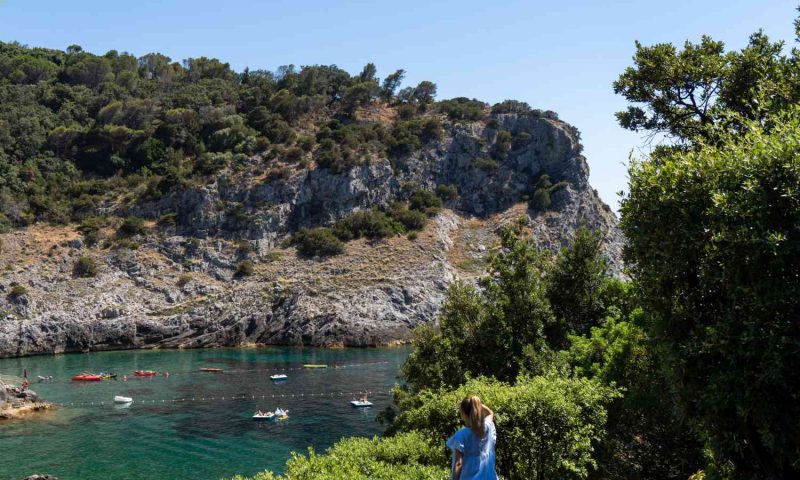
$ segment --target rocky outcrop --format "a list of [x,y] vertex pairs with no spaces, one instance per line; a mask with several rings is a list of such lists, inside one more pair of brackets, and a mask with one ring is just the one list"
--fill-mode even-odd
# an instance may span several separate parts
[[[614,215],[588,184],[588,169],[574,128],[556,120],[530,116],[498,115],[491,121],[448,124],[443,138],[412,154],[390,160],[382,157],[338,175],[326,169],[299,170],[286,178],[269,181],[246,168],[220,176],[212,183],[170,194],[156,201],[117,212],[155,219],[167,213],[174,214],[175,224],[159,226],[134,249],[85,246],[75,228],[38,226],[4,235],[0,263],[0,343],[0,357],[59,352],[139,348],[183,348],[251,344],[290,344],[368,346],[409,340],[413,327],[436,317],[449,284],[456,278],[470,279],[481,273],[487,253],[497,245],[497,229],[525,215],[540,245],[555,250],[567,243],[576,227],[584,225],[601,230],[612,271],[621,273],[621,238]],[[416,238],[397,237],[377,242],[350,241],[346,254],[326,260],[299,258],[284,244],[288,234],[301,227],[327,225],[355,210],[407,199],[416,189],[434,190],[439,185],[454,185],[458,193]],[[541,174],[549,175],[553,183],[564,182],[552,195],[552,205],[545,211],[532,211],[525,201]],[[101,268],[96,278],[73,278],[72,267],[79,256],[92,256]],[[254,276],[234,278],[235,264],[246,257],[257,265]],[[512,146],[498,153],[495,140],[502,129],[513,136]],[[26,290],[12,295],[15,283]],[[242,250],[242,239],[254,248]]]

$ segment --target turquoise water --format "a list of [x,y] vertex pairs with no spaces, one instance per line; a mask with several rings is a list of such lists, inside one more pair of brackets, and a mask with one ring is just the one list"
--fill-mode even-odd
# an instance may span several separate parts
[[[321,451],[343,436],[373,436],[383,430],[375,420],[376,414],[391,403],[390,388],[395,384],[399,367],[410,351],[406,348],[366,349],[275,348],[168,351],[133,351],[59,355],[0,360],[0,374],[20,376],[25,367],[33,380],[38,375],[53,375],[53,382],[33,382],[30,388],[49,401],[66,404],[56,410],[0,424],[0,479],[18,479],[33,473],[49,473],[63,480],[127,479],[218,479],[240,474],[250,475],[268,469],[281,472],[292,451],[305,452],[310,445]],[[83,371],[104,371],[119,373],[120,379],[86,383],[69,381],[70,377]],[[253,421],[251,417],[256,410],[273,410],[279,406],[290,411],[290,419],[280,422]],[[350,407],[351,392],[371,391],[374,408],[362,410]],[[168,377],[122,379],[122,375],[141,369],[170,372]],[[134,398],[134,403],[127,408],[111,403],[115,394]],[[338,368],[311,370],[301,368],[304,363],[327,364]],[[286,382],[273,383],[268,375],[285,372],[289,378]],[[223,367],[224,373],[199,373],[200,367]]]

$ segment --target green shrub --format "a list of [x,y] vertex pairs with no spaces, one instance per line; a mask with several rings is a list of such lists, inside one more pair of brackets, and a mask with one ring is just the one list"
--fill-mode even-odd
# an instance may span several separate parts
[[487,157],[477,157],[473,162],[473,167],[482,170],[486,171],[490,171],[495,170],[499,168],[499,163],[494,159]]
[[286,160],[290,162],[297,162],[303,158],[304,152],[300,147],[296,146],[288,149],[285,155]]
[[336,255],[340,254],[344,252],[344,243],[335,236],[330,228],[318,227],[317,228],[309,229],[304,228],[298,231],[292,238],[292,242],[296,247],[299,254],[306,257],[323,256],[321,257]]
[[183,287],[193,280],[191,275],[187,273],[182,273],[179,277],[176,283],[177,287]]
[[446,114],[452,120],[478,120],[485,118],[487,105],[485,103],[475,99],[469,99],[465,97],[458,97],[451,99],[438,102],[437,105],[440,111]]
[[100,230],[106,225],[106,219],[95,216],[91,216],[83,219],[77,228],[78,231],[82,234],[87,245],[95,245],[100,239]]
[[373,209],[354,212],[336,222],[333,228],[333,234],[342,241],[346,241],[364,237],[371,239],[378,239],[392,236],[404,232],[404,227],[398,222],[389,217],[385,213],[378,210]]
[[427,222],[427,216],[424,212],[409,209],[407,204],[402,203],[398,203],[391,206],[389,213],[391,217],[402,225],[408,231],[422,230]]
[[409,203],[409,208],[424,212],[431,208],[440,209],[443,205],[442,200],[433,192],[426,190],[416,190],[411,196]]
[[255,250],[255,246],[247,240],[237,240],[235,243],[235,248],[238,254],[243,255],[249,254]]
[[143,219],[135,216],[128,216],[118,228],[116,233],[118,238],[129,238],[138,235],[142,235],[147,232],[147,228]]
[[27,288],[23,286],[18,284],[12,285],[8,295],[11,299],[15,299],[22,296],[26,295],[28,292]]
[[417,396],[405,398],[400,394],[403,411],[396,419],[395,428],[402,430],[415,430],[440,445],[462,425],[456,412],[461,399],[469,395],[476,395],[495,411],[498,436],[496,449],[498,474],[510,479],[586,479],[595,466],[593,444],[605,438],[606,406],[619,395],[617,390],[593,379],[564,377],[555,372],[544,376],[522,377],[513,386],[494,380],[480,379],[472,380],[452,391],[423,391]]
[[458,196],[458,191],[456,185],[452,184],[443,184],[437,186],[436,193],[438,197],[444,201],[455,200]]
[[98,266],[96,262],[93,258],[85,256],[80,256],[74,265],[73,269],[73,273],[76,277],[83,278],[88,278],[95,277],[98,272]]
[[240,277],[245,277],[253,275],[255,272],[255,267],[252,261],[248,260],[244,260],[237,263],[235,271],[233,276]]
[[544,211],[548,209],[551,205],[551,200],[549,190],[544,188],[540,188],[536,189],[531,200],[531,207],[535,210],[540,211]]
[[263,472],[249,479],[237,475],[233,480],[414,480],[446,480],[449,476],[448,461],[441,446],[415,431],[388,438],[349,438],[341,440],[323,454],[317,454],[310,448],[307,456],[295,454],[286,464],[285,475],[277,475],[271,472]]
[[492,114],[503,114],[512,113],[524,115],[531,114],[533,110],[531,108],[527,103],[515,100],[506,100],[492,106],[491,111]]

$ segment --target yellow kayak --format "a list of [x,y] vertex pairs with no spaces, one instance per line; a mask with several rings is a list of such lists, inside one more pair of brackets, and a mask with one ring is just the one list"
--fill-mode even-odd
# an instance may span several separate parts
[[327,365],[323,364],[304,364],[303,367],[306,368],[327,368]]

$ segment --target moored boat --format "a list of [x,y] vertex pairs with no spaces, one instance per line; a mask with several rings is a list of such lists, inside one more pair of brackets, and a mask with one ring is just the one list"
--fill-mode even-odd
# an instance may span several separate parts
[[202,372],[212,372],[216,373],[223,372],[223,369],[221,368],[214,368],[208,367],[204,367],[199,369]]
[[275,374],[270,376],[270,379],[274,381],[283,381],[288,379],[288,376],[284,374]]
[[85,373],[83,374],[77,375],[70,378],[74,381],[102,381],[103,377],[99,375],[93,374],[89,374]]
[[119,396],[115,396],[114,398],[114,402],[117,403],[123,404],[128,403],[132,403],[133,399],[130,397]]
[[251,417],[255,420],[272,420],[275,416],[276,415],[272,412],[264,412],[258,411]]
[[135,371],[133,376],[142,377],[152,377],[157,375],[157,372],[153,371]]

